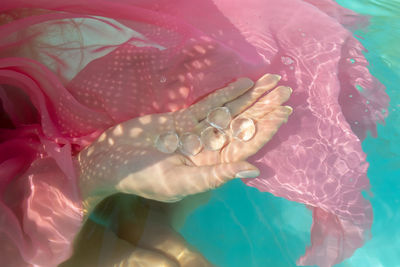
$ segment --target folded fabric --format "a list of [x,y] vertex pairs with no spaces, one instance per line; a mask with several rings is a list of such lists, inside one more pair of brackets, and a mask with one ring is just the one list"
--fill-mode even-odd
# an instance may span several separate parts
[[7,266],[55,266],[70,256],[72,240],[79,229],[82,218],[76,173],[73,162],[75,155],[94,140],[107,128],[120,122],[146,114],[172,111],[186,107],[213,91],[240,77],[249,77],[255,80],[265,73],[276,73],[282,76],[282,83],[293,88],[293,94],[288,104],[295,109],[289,120],[266,146],[249,160],[261,169],[261,177],[245,182],[250,186],[306,205],[313,210],[312,244],[298,261],[300,265],[332,266],[351,256],[368,238],[373,216],[371,204],[360,194],[369,187],[366,158],[361,148],[361,141],[369,130],[376,135],[376,122],[384,119],[389,100],[382,85],[369,73],[363,47],[353,36],[350,29],[366,25],[367,20],[329,0],[245,0],[122,0],[60,1],[38,0],[2,0],[0,13],[0,100],[15,129],[1,130],[0,162],[0,261]]

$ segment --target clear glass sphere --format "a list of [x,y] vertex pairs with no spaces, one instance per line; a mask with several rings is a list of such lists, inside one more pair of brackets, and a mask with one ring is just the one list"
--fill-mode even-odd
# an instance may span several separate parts
[[229,125],[230,122],[232,118],[229,109],[226,107],[219,107],[210,111],[207,116],[207,122],[214,127],[220,129],[226,129]]
[[256,127],[254,122],[251,118],[238,117],[231,121],[230,128],[232,132],[233,137],[242,141],[247,141],[251,139],[255,134],[256,130]]
[[158,150],[164,153],[171,153],[175,152],[178,147],[179,143],[179,139],[177,134],[174,132],[167,132],[158,136],[155,141],[155,145]]
[[202,150],[203,146],[202,142],[199,136],[193,133],[185,133],[180,136],[179,150],[183,153],[183,154],[191,156],[195,156],[196,155]]

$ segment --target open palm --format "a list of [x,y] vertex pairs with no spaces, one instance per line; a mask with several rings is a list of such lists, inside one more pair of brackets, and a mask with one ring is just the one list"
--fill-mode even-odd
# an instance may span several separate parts
[[[217,187],[229,180],[235,178],[253,178],[259,175],[258,168],[245,161],[248,157],[254,154],[268,142],[291,113],[293,109],[281,105],[289,99],[291,92],[289,87],[281,86],[275,87],[281,77],[267,74],[261,78],[254,84],[250,79],[242,78],[211,94],[202,100],[186,108],[175,112],[147,115],[124,122],[109,129],[100,136],[97,141],[80,153],[79,158],[81,169],[81,183],[90,193],[110,190],[138,195],[147,198],[165,202],[172,202],[177,201],[188,195],[203,192]],[[233,117],[244,117],[253,119],[256,126],[256,132],[252,139],[246,142],[232,138],[227,130],[228,141],[221,149],[213,151],[204,149],[195,156],[190,156],[177,152],[170,154],[160,152],[154,145],[156,139],[160,134],[171,131],[175,132],[179,135],[186,132],[199,133],[210,125],[205,121],[208,112],[214,108],[226,106],[230,111]],[[264,94],[274,88],[270,93]]]

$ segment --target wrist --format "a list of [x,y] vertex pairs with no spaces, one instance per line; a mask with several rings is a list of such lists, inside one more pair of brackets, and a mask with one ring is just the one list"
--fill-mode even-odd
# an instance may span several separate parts
[[76,167],[79,188],[82,204],[84,219],[85,222],[89,215],[102,200],[118,192],[114,187],[104,183],[100,177],[96,178],[98,176],[90,174],[95,174],[91,167],[87,163],[88,161],[85,154],[82,150],[75,158],[74,163]]

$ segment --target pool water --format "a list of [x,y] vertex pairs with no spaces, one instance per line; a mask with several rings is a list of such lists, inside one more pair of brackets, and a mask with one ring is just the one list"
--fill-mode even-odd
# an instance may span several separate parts
[[[195,246],[214,264],[221,267],[250,267],[265,266],[278,267],[295,266],[296,259],[304,254],[306,247],[310,245],[311,212],[304,205],[286,200],[244,185],[241,181],[235,180],[213,192],[211,200],[191,214],[180,231],[187,241]],[[370,135],[363,141],[362,145],[370,165],[368,175],[371,185],[372,196],[364,194],[372,202],[374,213],[374,222],[372,228],[372,238],[349,259],[335,266],[346,267],[396,267],[400,265],[400,120],[400,0],[339,0],[338,4],[370,17],[370,26],[354,33],[369,52],[364,54],[370,63],[369,71],[384,84],[391,99],[388,116],[385,125],[378,125],[378,137],[374,138]]]

